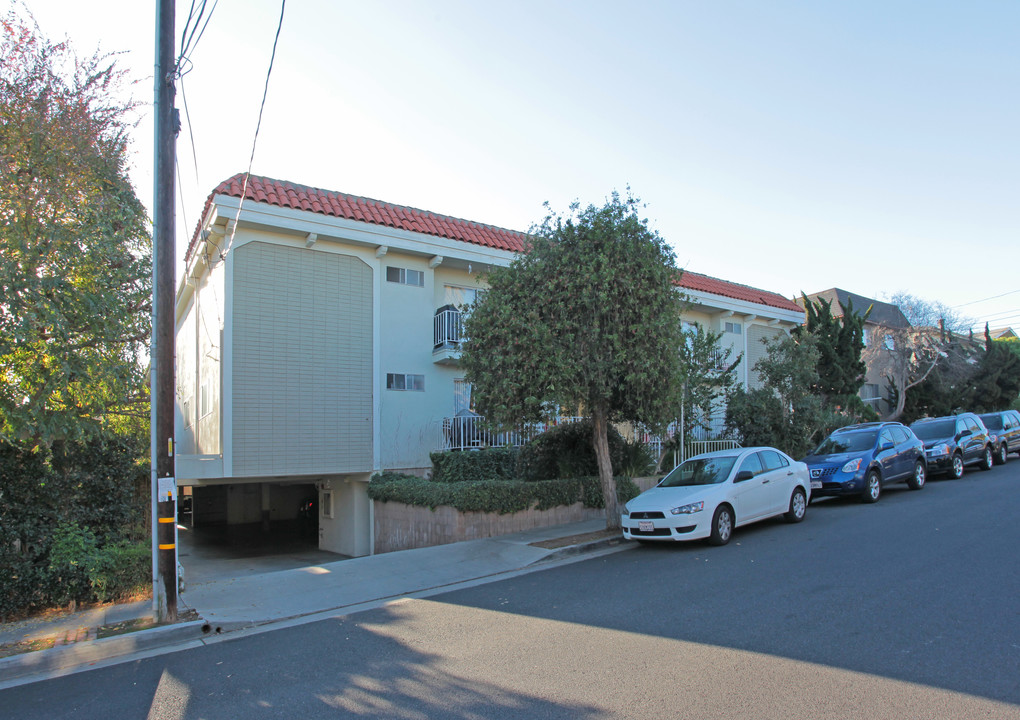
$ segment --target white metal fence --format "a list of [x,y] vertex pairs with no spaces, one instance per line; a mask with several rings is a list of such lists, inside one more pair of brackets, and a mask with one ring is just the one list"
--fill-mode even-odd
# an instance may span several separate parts
[[439,450],[466,450],[490,447],[520,447],[538,435],[558,425],[574,422],[584,418],[578,417],[558,417],[549,422],[530,425],[520,429],[494,432],[484,427],[485,417],[474,415],[443,418]]

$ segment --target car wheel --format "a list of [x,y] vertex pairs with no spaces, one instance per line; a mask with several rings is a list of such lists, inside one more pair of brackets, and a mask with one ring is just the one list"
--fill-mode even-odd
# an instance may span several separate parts
[[962,457],[959,453],[954,454],[948,474],[951,479],[959,479],[964,474],[964,465]]
[[711,534],[708,542],[713,545],[720,546],[727,544],[731,538],[734,522],[733,513],[730,507],[726,505],[720,505],[717,509],[713,517]]
[[993,454],[990,446],[985,446],[979,466],[983,470],[990,470],[993,465]]
[[864,491],[861,499],[866,503],[873,503],[877,502],[881,495],[881,479],[879,474],[876,470],[871,470],[866,474]]
[[918,461],[915,465],[913,473],[907,481],[908,487],[912,490],[918,490],[924,487],[926,480],[926,466],[924,462]]
[[784,516],[786,522],[795,523],[801,522],[805,517],[808,503],[805,493],[801,487],[794,490],[790,500],[789,509]]
[[1000,446],[996,456],[996,464],[1002,465],[1007,463],[1008,459],[1008,450],[1007,446],[1004,441]]

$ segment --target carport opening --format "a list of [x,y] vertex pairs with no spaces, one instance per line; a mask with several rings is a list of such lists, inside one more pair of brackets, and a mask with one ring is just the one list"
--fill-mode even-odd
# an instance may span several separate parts
[[178,512],[179,560],[183,568],[186,585],[231,577],[321,564],[346,559],[344,556],[319,549],[318,491],[313,483],[236,483],[185,488],[179,493]]

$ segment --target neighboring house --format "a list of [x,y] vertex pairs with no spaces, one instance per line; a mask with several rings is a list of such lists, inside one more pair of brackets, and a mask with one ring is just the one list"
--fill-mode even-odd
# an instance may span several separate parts
[[[470,390],[459,364],[462,309],[485,290],[478,273],[507,264],[525,247],[525,234],[374,200],[258,177],[250,178],[239,213],[243,176],[237,175],[218,186],[210,196],[186,253],[186,268],[177,292],[177,375],[176,474],[178,485],[192,488],[195,524],[241,524],[296,519],[305,500],[318,500],[319,547],[354,557],[373,553],[372,504],[366,493],[371,474],[384,470],[424,473],[430,466],[429,453],[463,440],[464,427],[455,420],[470,414]],[[763,349],[759,340],[788,330],[804,321],[801,309],[780,295],[686,272],[680,284],[693,303],[685,319],[724,334],[724,342],[746,357],[738,372],[744,384],[757,382],[745,370]]]
[[[833,316],[842,317],[844,310],[852,305],[854,314],[862,315],[871,309],[863,329],[865,350],[862,356],[867,366],[865,382],[859,393],[860,397],[883,417],[892,410],[889,402],[890,388],[888,377],[892,372],[898,343],[903,341],[904,332],[910,329],[911,325],[898,306],[869,298],[836,288],[807,295],[809,301],[823,300],[830,303]],[[798,297],[797,302],[802,305],[803,300]]]
[[989,331],[990,337],[994,340],[1014,340],[1018,338],[1018,336],[1014,330],[1010,327],[1004,327],[1000,328],[994,328]]

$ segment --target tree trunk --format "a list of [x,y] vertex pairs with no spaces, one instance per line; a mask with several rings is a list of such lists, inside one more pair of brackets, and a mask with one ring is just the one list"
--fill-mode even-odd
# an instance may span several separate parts
[[598,465],[600,482],[605,502],[606,518],[606,528],[611,530],[621,528],[620,513],[615,480],[612,468],[608,444],[608,423],[605,411],[593,408],[592,417],[594,429],[593,436],[593,443]]

